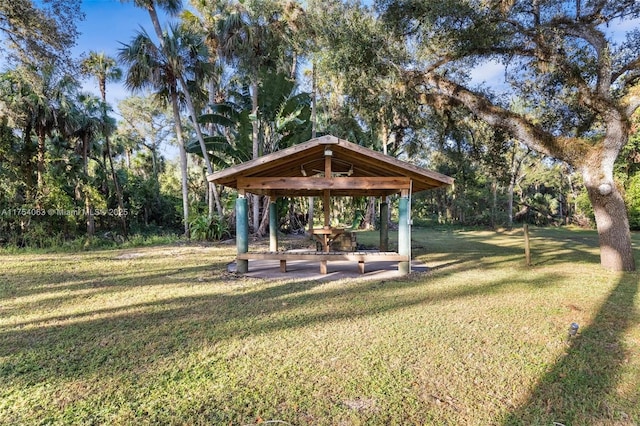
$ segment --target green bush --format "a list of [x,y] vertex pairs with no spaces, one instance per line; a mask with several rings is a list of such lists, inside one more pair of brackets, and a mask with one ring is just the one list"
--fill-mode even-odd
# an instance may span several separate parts
[[626,205],[627,204],[630,228],[633,230],[640,230],[640,173],[638,173],[628,181],[625,196]]
[[584,188],[581,193],[576,197],[576,211],[574,215],[573,221],[578,225],[584,227],[592,227],[595,223],[595,217],[592,205],[587,192]]
[[205,213],[192,218],[189,223],[191,236],[192,239],[201,241],[208,240],[206,241],[220,240],[226,236],[229,237],[231,236],[227,219],[214,214],[210,219]]

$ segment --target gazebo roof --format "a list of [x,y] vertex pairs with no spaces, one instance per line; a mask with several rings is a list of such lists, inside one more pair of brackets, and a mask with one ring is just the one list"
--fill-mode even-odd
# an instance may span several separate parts
[[[453,178],[422,168],[333,136],[328,135],[312,139],[306,142],[226,169],[212,174],[206,178],[211,182],[251,193],[275,196],[321,196],[325,190],[330,190],[332,196],[384,196],[407,190],[414,193],[453,184]],[[330,178],[325,178],[325,170],[331,173]]]

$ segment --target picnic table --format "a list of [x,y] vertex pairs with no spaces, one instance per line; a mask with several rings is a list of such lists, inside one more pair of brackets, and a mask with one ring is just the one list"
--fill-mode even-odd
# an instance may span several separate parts
[[312,236],[321,244],[323,252],[329,252],[330,250],[331,242],[335,240],[337,237],[345,232],[345,228],[322,227],[324,228],[316,228],[312,229]]

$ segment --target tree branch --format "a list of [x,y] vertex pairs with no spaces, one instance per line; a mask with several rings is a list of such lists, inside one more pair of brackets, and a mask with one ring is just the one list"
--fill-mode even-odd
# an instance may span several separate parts
[[416,86],[423,85],[426,90],[423,94],[427,102],[438,108],[448,108],[458,105],[462,105],[489,124],[506,130],[524,144],[544,154],[567,162],[573,165],[578,165],[586,158],[586,154],[589,148],[582,140],[577,138],[557,137],[536,126],[523,116],[496,105],[483,95],[473,92],[462,86],[437,74],[432,73],[412,72],[408,77]]
[[610,95],[610,87],[612,79],[612,73],[611,54],[608,41],[603,33],[595,27],[581,23],[577,23],[564,17],[553,19],[550,23],[551,28],[558,28],[564,31],[567,35],[582,39],[589,43],[595,50],[597,61],[597,74],[596,91],[599,97],[604,99],[608,99]]
[[626,95],[622,98],[620,103],[624,111],[625,117],[630,118],[640,107],[640,80],[635,85],[629,89]]
[[[623,65],[620,69],[612,71],[611,80],[612,84],[625,74],[629,72],[633,72],[633,76],[631,79],[639,77],[637,73],[640,71],[640,55],[633,60]],[[622,84],[627,84],[630,79],[626,79]]]

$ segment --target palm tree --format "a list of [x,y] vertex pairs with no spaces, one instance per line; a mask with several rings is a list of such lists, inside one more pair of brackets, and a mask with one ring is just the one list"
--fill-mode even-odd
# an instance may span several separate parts
[[118,67],[115,59],[108,56],[103,52],[99,52],[91,51],[88,57],[82,61],[82,69],[85,74],[95,77],[98,83],[100,94],[102,101],[106,103],[106,83],[111,82],[118,82],[122,77],[122,70]]
[[33,66],[29,65],[20,70],[21,77],[28,88],[28,95],[23,99],[31,121],[30,125],[37,137],[37,191],[41,194],[44,187],[44,181],[46,146],[46,140],[56,128],[62,128],[66,112],[71,108],[71,95],[78,87],[76,80],[70,76],[59,72],[54,66],[50,65]]
[[[308,93],[297,93],[296,84],[283,73],[269,73],[262,78],[263,82],[259,87],[258,97],[260,101],[257,118],[252,117],[252,96],[246,86],[237,91],[231,90],[227,101],[212,105],[212,113],[202,115],[199,121],[214,124],[218,133],[205,140],[215,162],[224,167],[250,160],[252,156],[252,143],[253,123],[257,122],[262,145],[266,152],[273,152],[308,140],[311,135],[310,106],[310,97]],[[265,215],[255,229],[256,234],[262,235],[266,226]],[[188,151],[193,152],[195,147],[190,146]]]
[[[297,60],[297,53],[292,42],[303,16],[302,9],[295,1],[279,2],[268,0],[259,0],[250,2],[237,2],[232,5],[226,18],[219,25],[219,52],[220,56],[237,67],[249,78],[252,104],[252,155],[254,159],[259,157],[262,150],[259,116],[259,87],[262,82],[261,78],[267,70],[283,72],[295,77]],[[255,196],[253,202],[253,229],[257,232],[260,223],[259,212],[259,196]]]
[[24,197],[27,201],[32,201],[35,187],[34,180],[36,165],[34,161],[36,149],[32,142],[33,124],[34,126],[33,114],[30,108],[32,93],[32,89],[26,78],[23,74],[23,69],[20,68],[0,74],[0,110],[3,116],[7,118],[14,128],[20,129],[22,136],[22,143],[18,155],[22,158],[21,165],[23,179]]
[[[160,24],[157,11],[157,6],[171,16],[176,16],[182,9],[182,0],[132,0],[135,5],[148,11],[154,30],[159,41],[160,47],[168,58],[172,57],[170,51],[164,51],[167,49],[166,42],[167,38],[165,37]],[[190,86],[187,81],[186,76],[179,72],[174,75],[178,86],[182,89],[182,93],[198,140],[200,144],[208,175],[214,172],[207,154],[205,142],[200,126],[196,119],[198,115],[190,91]],[[210,185],[211,191],[214,195],[218,214],[222,216],[222,209],[215,186]],[[175,72],[184,68],[178,66],[175,70]],[[212,207],[210,204],[210,215],[212,215]]]
[[[230,0],[216,0],[209,2],[192,2],[192,6],[201,14],[199,16],[191,10],[184,10],[181,14],[181,20],[182,24],[191,30],[201,35],[208,51],[208,63],[212,71],[209,75],[205,83],[208,93],[208,104],[211,105],[219,101],[218,97],[223,71],[221,62],[220,41],[221,34],[220,29],[228,13],[230,6]],[[211,207],[213,201],[218,207],[218,212],[221,213],[218,189],[213,183],[210,187],[210,194],[209,199]],[[209,125],[208,129],[209,139],[214,132],[213,126]],[[208,110],[209,113],[213,112],[209,107]]]
[[230,0],[215,0],[211,2],[192,2],[192,6],[199,12],[199,15],[190,10],[184,10],[181,14],[181,21],[186,27],[202,36],[209,54],[208,61],[210,65],[214,67],[214,72],[210,75],[206,85],[209,96],[208,102],[212,105],[216,102],[215,98],[217,89],[216,85],[219,81],[222,71],[220,64],[221,53],[220,49],[221,29],[227,15],[230,9]]
[[119,81],[122,76],[122,70],[118,68],[115,60],[104,53],[98,53],[92,50],[86,59],[82,61],[82,70],[84,74],[93,76],[97,80],[100,92],[102,104],[103,123],[104,121],[103,133],[105,140],[105,147],[108,158],[113,182],[117,197],[119,209],[122,214],[120,215],[123,231],[123,235],[127,237],[127,229],[126,218],[124,214],[124,204],[122,191],[120,187],[113,163],[113,158],[110,145],[109,136],[106,125],[107,119],[106,82]]
[[74,133],[79,142],[76,149],[77,154],[81,155],[83,168],[83,179],[79,184],[81,187],[81,191],[84,196],[85,212],[87,220],[86,224],[87,228],[87,235],[89,239],[95,234],[95,224],[93,210],[91,200],[91,187],[89,183],[90,178],[89,173],[89,156],[92,145],[96,137],[102,130],[102,102],[96,97],[89,94],[80,94],[77,101],[76,127]]
[[[180,103],[183,93],[179,90],[177,74],[183,75],[192,71],[188,69],[194,67],[196,62],[184,64],[189,55],[184,53],[191,52],[196,41],[192,39],[192,35],[176,27],[171,27],[171,33],[163,37],[164,48],[157,47],[145,31],[139,32],[132,40],[130,44],[126,44],[120,49],[119,56],[120,60],[129,66],[125,80],[125,86],[131,90],[138,91],[145,89],[152,89],[159,98],[171,103],[176,129],[176,136],[179,148],[183,203],[183,220],[185,235],[189,236],[189,216],[187,159],[180,113]],[[212,170],[208,156],[205,149],[205,159],[208,171]]]
[[[78,84],[73,78],[57,71],[54,66],[45,65],[40,67],[30,66],[19,67],[0,76],[0,114],[12,122],[12,126],[21,130],[23,143],[14,146],[20,178],[16,180],[16,188],[21,188],[20,194],[29,205],[33,201],[36,207],[42,207],[44,199],[52,200],[47,194],[56,194],[45,190],[45,171],[51,177],[61,177],[56,171],[56,164],[61,165],[60,161],[51,161],[51,158],[69,158],[64,151],[68,148],[67,142],[76,123],[75,105],[73,97]],[[67,171],[66,166],[74,163],[70,160],[62,170],[63,174]],[[34,175],[37,183],[34,185]],[[45,161],[49,156],[49,162]]]
[[[270,153],[308,140],[311,135],[310,106],[310,97],[308,93],[298,93],[295,85],[285,74],[269,73],[259,88],[259,113],[257,118],[265,152]],[[251,95],[245,86],[239,90],[229,90],[227,101],[211,105],[211,113],[200,115],[199,122],[214,124],[216,133],[206,139],[207,147],[215,164],[224,168],[250,160],[252,156],[252,100]],[[187,147],[188,152],[196,152],[196,146],[190,143]]]

